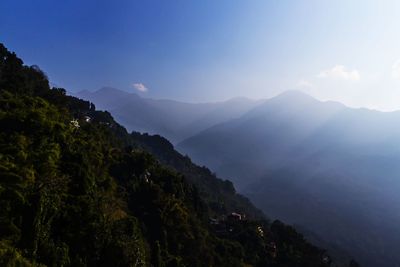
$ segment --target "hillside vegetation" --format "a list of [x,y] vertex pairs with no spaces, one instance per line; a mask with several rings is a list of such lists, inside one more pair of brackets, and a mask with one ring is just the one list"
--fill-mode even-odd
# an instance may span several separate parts
[[125,129],[115,122],[109,113],[96,110],[92,103],[65,95],[65,89],[51,88],[45,74],[37,66],[25,66],[19,58],[0,44],[0,262],[0,266],[227,266],[331,266],[330,258],[322,250],[310,244],[291,227],[277,221],[270,223],[244,198],[236,194],[231,183],[217,179],[208,169],[195,166],[188,158],[180,156],[165,139],[134,133],[128,134]]

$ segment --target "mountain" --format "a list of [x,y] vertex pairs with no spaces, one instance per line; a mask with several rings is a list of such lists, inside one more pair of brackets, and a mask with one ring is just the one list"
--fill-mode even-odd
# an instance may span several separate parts
[[400,112],[382,112],[364,109],[353,109],[334,102],[321,102],[305,94],[295,91],[288,91],[261,104],[239,118],[213,126],[177,145],[178,150],[189,155],[197,163],[207,165],[221,177],[229,177],[237,187],[271,218],[278,218],[295,225],[306,234],[311,231],[319,237],[321,242],[341,249],[353,256],[364,266],[400,266],[400,258],[396,250],[400,245],[400,212],[400,195]]
[[[51,88],[45,75],[37,66],[25,66],[20,58],[0,44],[0,204],[0,266],[7,266],[166,266],[275,266],[333,266],[331,259],[325,251],[308,243],[294,228],[279,221],[270,222],[245,198],[236,193],[231,182],[219,179],[206,168],[197,166],[187,157],[180,155],[165,138],[135,132],[129,133],[105,111],[98,111],[92,103],[67,95],[64,88]],[[349,266],[358,266],[354,261]]]
[[[342,110],[345,106],[330,102],[325,104],[317,101],[309,96],[296,91],[290,91],[274,98],[258,106],[246,113],[240,118],[216,125],[178,144],[177,148],[190,155],[196,161],[212,168],[216,172],[230,177],[237,187],[241,188],[250,183],[252,179],[256,179],[266,172],[270,167],[280,166],[291,160],[295,155],[291,153],[291,148],[304,144],[304,140],[308,138],[317,129],[333,116]],[[273,153],[273,157],[268,156]]]
[[86,91],[82,91],[76,94],[77,97],[91,101],[100,109],[108,110],[116,119],[130,131],[134,130],[136,131],[162,135],[172,142],[176,143],[216,124],[222,122],[238,117],[263,101],[255,101],[245,98],[234,98],[224,102],[192,104],[170,100],[158,100],[141,97],[135,94],[108,87],[104,87],[94,92]]

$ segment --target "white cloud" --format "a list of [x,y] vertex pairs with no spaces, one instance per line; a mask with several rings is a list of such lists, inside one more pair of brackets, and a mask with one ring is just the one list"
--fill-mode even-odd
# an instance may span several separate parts
[[135,89],[141,92],[147,92],[148,90],[148,88],[142,83],[134,83],[133,82],[132,87]]
[[392,66],[392,78],[397,79],[395,80],[400,80],[400,60],[396,61]]
[[315,85],[310,82],[306,80],[299,80],[296,85],[297,87],[302,88],[310,88],[315,87],[313,86]]
[[360,74],[358,70],[354,69],[355,70],[350,70],[345,67],[346,66],[341,65],[337,65],[332,68],[327,70],[325,70],[321,71],[318,75],[319,78],[330,78],[344,80],[355,81],[359,81],[360,79]]

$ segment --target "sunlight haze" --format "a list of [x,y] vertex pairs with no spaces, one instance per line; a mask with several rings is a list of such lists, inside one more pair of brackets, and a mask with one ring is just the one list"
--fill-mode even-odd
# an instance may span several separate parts
[[[110,86],[156,98],[166,98],[194,102],[226,100],[233,97],[268,98],[288,89],[298,89],[322,100],[335,100],[354,107],[365,107],[387,111],[400,109],[400,40],[398,31],[400,24],[398,13],[400,5],[399,1],[237,1],[234,6],[228,1],[117,1],[67,1],[61,6],[52,1],[28,2],[23,7],[19,1],[7,1],[0,2],[0,10],[14,9],[14,12],[4,12],[0,18],[0,28],[2,39],[13,49],[25,58],[28,64],[34,63],[45,69],[52,83],[73,91],[96,90],[103,86]],[[142,84],[147,90],[138,90],[136,84]]]

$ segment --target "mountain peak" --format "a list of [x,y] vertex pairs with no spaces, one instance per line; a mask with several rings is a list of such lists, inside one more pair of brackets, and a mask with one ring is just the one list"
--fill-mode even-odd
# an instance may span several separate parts
[[342,110],[346,107],[343,104],[335,102],[329,101],[327,102],[321,101],[303,92],[295,90],[289,90],[291,91],[286,91],[278,95],[267,100],[262,104],[258,106],[251,110],[242,117],[246,118],[264,116],[266,116],[272,112],[291,117],[296,116],[310,116],[310,114],[314,114],[312,118],[320,117],[321,118],[325,117],[330,116]]
[[104,86],[97,90],[92,93],[110,93],[127,94],[132,94],[126,91],[122,90],[112,87]]
[[281,99],[288,100],[298,101],[302,100],[313,101],[318,101],[318,100],[311,96],[301,91],[297,90],[287,90],[276,96],[271,98],[270,100],[276,99],[283,100]]

